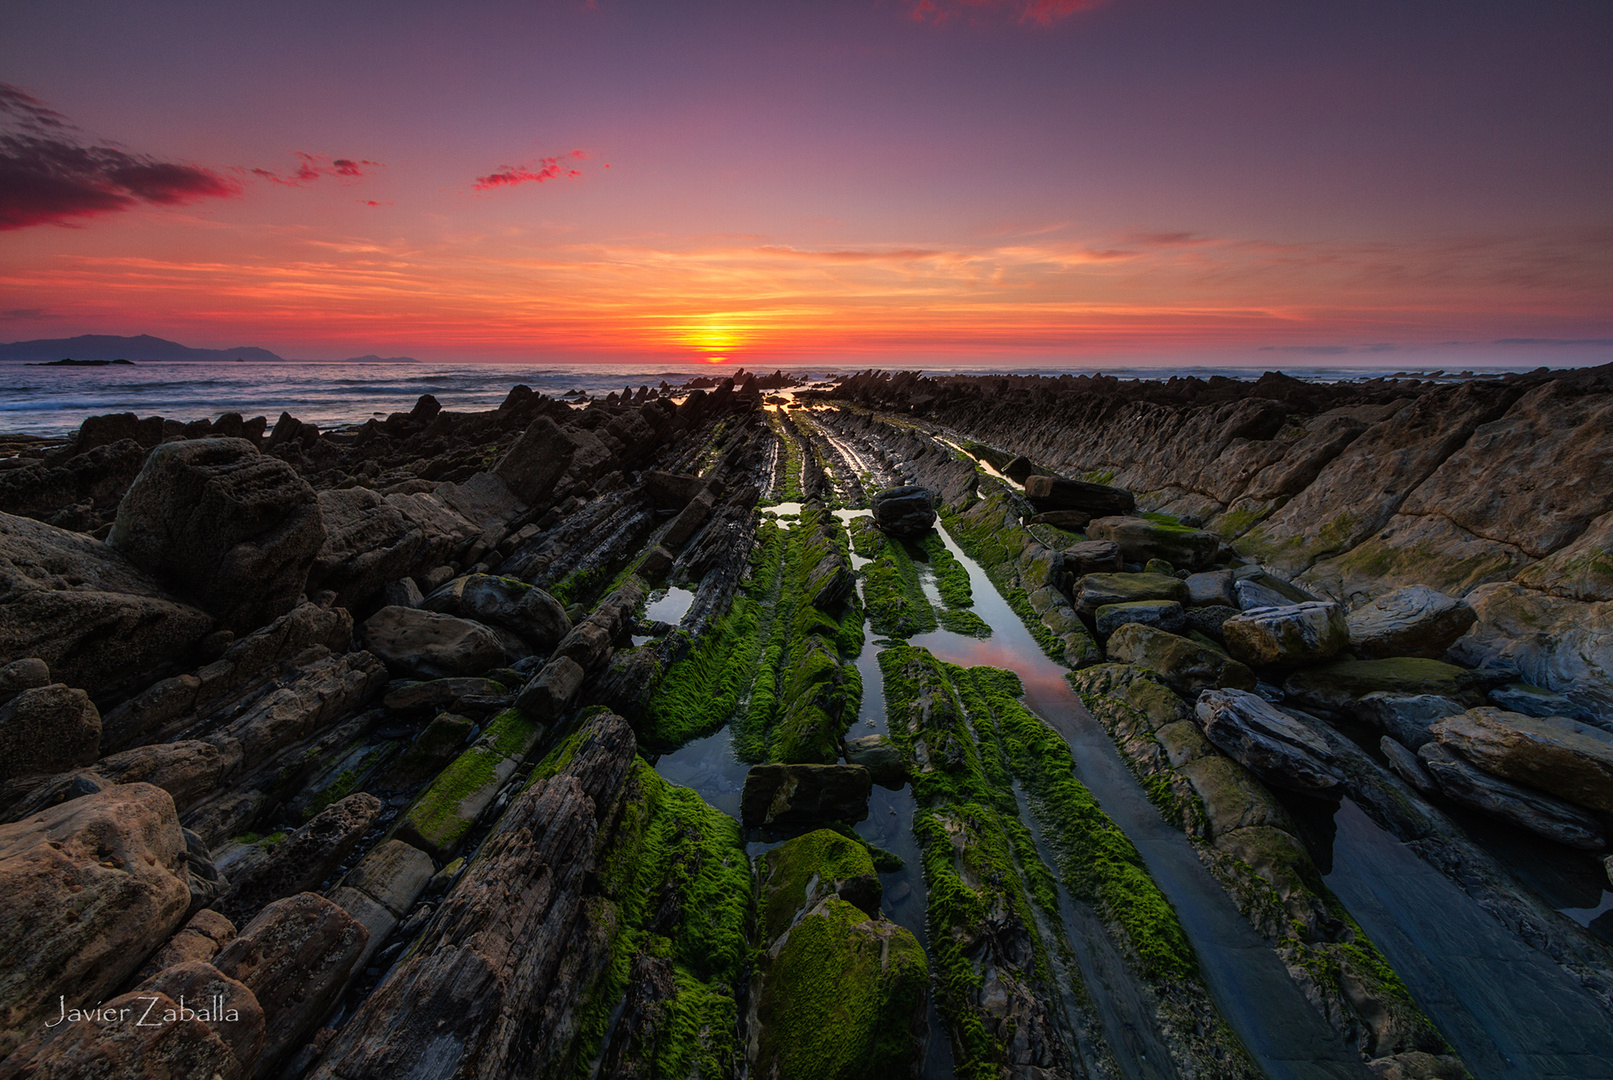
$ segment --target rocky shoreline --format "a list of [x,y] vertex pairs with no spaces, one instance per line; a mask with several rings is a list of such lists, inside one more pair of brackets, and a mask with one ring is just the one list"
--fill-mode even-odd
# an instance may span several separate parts
[[[498,410],[455,415],[428,397],[384,420],[325,432],[295,419],[90,417],[70,440],[0,439],[0,956],[0,1077],[780,1076],[1144,1077],[1501,1075],[1608,1076],[1613,980],[1610,915],[1570,919],[1512,838],[1528,837],[1575,885],[1607,891],[1613,806],[1613,371],[1598,369],[1432,385],[1402,378],[1323,387],[1269,374],[1257,382],[862,374],[779,397],[780,380],[627,390],[581,407],[515,387]],[[1494,928],[1461,970],[1393,913],[1413,879]],[[1514,1043],[1494,1004],[1464,993],[1512,951],[1557,1018]],[[657,766],[718,735],[743,791],[672,785]],[[67,1009],[145,1009],[153,999],[177,1018],[160,1026],[52,1020]],[[871,806],[912,816],[908,862],[868,841]],[[1417,874],[1356,869],[1370,840],[1408,854]],[[1025,649],[986,664],[953,659],[1027,633]]]

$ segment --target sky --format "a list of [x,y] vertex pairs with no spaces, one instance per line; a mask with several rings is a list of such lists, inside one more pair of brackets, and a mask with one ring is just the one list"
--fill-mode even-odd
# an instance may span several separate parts
[[1377,363],[1393,366],[1573,365],[1613,361],[1613,4],[1234,0],[797,0],[519,3],[0,1],[0,340],[146,332],[201,347],[265,346],[287,356],[411,355],[422,359],[862,364]]

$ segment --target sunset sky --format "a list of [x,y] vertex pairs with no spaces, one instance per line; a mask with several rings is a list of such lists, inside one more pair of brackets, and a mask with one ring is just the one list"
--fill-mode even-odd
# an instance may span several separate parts
[[158,3],[64,0],[0,8],[0,340],[146,332],[198,346],[260,345],[294,357],[409,354],[427,360],[728,360],[741,363],[1183,363],[1587,364],[1613,361],[1613,4],[1578,3],[1021,0],[478,3]]

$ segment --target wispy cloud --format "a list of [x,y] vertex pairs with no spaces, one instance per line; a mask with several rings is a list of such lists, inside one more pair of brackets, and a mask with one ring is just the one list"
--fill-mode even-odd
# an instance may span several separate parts
[[176,205],[208,198],[227,198],[241,193],[238,181],[204,167],[166,161],[106,145],[90,145],[66,118],[15,86],[0,83],[0,230],[47,224],[66,224],[79,219],[127,210],[143,204]]
[[1046,27],[1081,12],[1103,6],[1108,0],[916,0],[909,0],[908,9],[909,17],[915,21],[940,25],[961,18],[980,18],[988,16],[1008,16],[1020,22]]
[[304,186],[326,176],[347,180],[357,179],[368,175],[375,169],[384,167],[382,163],[363,159],[334,158],[294,150],[293,155],[299,160],[294,171],[284,173],[263,168],[253,168],[248,171],[253,175],[271,182],[287,186]]
[[476,178],[473,190],[483,191],[529,183],[542,183],[555,179],[580,177],[583,173],[572,164],[587,159],[590,155],[586,150],[575,149],[566,154],[540,158],[535,165],[528,163],[516,166],[500,165],[496,171]]

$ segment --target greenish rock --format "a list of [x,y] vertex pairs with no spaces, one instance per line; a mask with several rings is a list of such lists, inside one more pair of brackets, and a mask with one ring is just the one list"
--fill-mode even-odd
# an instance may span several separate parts
[[381,777],[383,786],[391,788],[407,787],[436,775],[455,757],[475,726],[474,722],[465,717],[449,713],[443,713],[434,718],[394,761]]
[[1081,615],[1093,616],[1100,607],[1115,604],[1154,600],[1168,600],[1183,604],[1189,599],[1186,583],[1172,576],[1158,574],[1096,573],[1079,578],[1074,590],[1075,608]]
[[752,1076],[828,1080],[916,1076],[925,1046],[929,970],[922,947],[907,929],[873,917],[836,895],[826,896],[759,958],[756,999],[757,1032],[749,1071]]
[[440,861],[450,858],[481,815],[542,736],[544,728],[517,709],[509,709],[495,717],[476,744],[464,752],[445,769],[406,812],[396,832],[397,837],[422,849]]
[[1296,829],[1289,815],[1265,787],[1244,767],[1221,754],[1211,754],[1184,764],[1179,770],[1189,781],[1202,802],[1209,822],[1212,838],[1251,826],[1270,826],[1292,833]]
[[765,853],[760,859],[759,925],[766,943],[773,943],[826,897],[834,894],[862,910],[868,918],[878,918],[882,890],[868,847],[833,830],[819,829],[790,840]]
[[900,751],[886,735],[874,734],[846,740],[845,745],[845,756],[848,763],[860,765],[868,770],[874,782],[897,791],[907,783],[907,771],[905,761]]
[[1149,558],[1144,565],[1144,572],[1174,576],[1176,571],[1174,566],[1167,559]]
[[1102,606],[1096,611],[1094,619],[1098,635],[1107,637],[1124,624],[1136,623],[1175,633],[1182,629],[1184,622],[1182,605],[1175,600],[1147,600]]
[[1441,661],[1414,656],[1383,659],[1336,661],[1325,665],[1301,670],[1289,676],[1282,687],[1286,696],[1301,707],[1333,715],[1352,714],[1357,700],[1373,693],[1383,692],[1401,695],[1437,695],[1476,705],[1482,700],[1482,691],[1493,678]]
[[1190,699],[1205,689],[1220,688],[1253,689],[1256,681],[1252,672],[1243,664],[1188,638],[1136,623],[1124,625],[1110,637],[1106,647],[1111,661],[1138,665],[1157,673],[1172,689]]
[[1220,538],[1212,533],[1179,525],[1150,520],[1142,517],[1116,516],[1096,518],[1087,525],[1086,533],[1090,539],[1111,541],[1118,545],[1126,561],[1141,562],[1156,560],[1170,563],[1174,567],[1184,567],[1192,571],[1207,569],[1213,563],[1220,544]]

